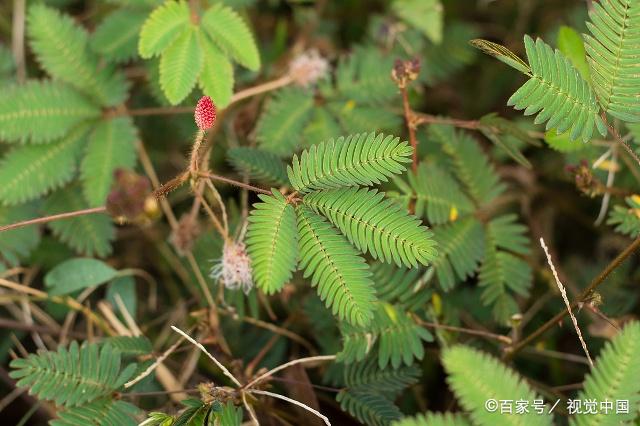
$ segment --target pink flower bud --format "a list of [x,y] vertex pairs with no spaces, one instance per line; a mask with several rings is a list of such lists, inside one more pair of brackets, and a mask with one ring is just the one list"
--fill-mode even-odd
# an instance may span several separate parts
[[194,116],[196,124],[200,130],[205,130],[210,129],[214,125],[216,118],[216,108],[210,97],[204,95],[198,102],[196,107]]

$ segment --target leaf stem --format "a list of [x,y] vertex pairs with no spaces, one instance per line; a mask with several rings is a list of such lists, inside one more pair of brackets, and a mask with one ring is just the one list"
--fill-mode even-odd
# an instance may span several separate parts
[[47,223],[64,219],[86,215],[106,212],[106,207],[104,206],[86,209],[85,209],[47,216],[23,221],[7,225],[0,226],[0,233],[6,231],[23,227],[35,224]]
[[417,317],[415,318],[419,324],[425,327],[436,329],[440,329],[468,334],[471,335],[475,335],[499,341],[506,344],[511,344],[512,342],[510,338],[506,336],[492,333],[480,330],[476,330],[453,326],[435,323],[427,322]]
[[403,107],[404,115],[409,134],[409,140],[413,151],[412,158],[412,169],[414,173],[417,172],[418,164],[417,139],[416,134],[416,129],[417,123],[415,119],[415,115],[410,106],[407,89],[405,85],[402,85],[399,87],[402,95]]

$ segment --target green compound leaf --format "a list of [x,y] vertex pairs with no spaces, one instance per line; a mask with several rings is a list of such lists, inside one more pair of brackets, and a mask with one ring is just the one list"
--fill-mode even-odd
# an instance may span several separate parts
[[85,30],[74,22],[71,17],[61,14],[56,10],[41,4],[35,4],[29,8],[27,28],[31,46],[40,64],[52,77],[64,81],[88,94],[96,97],[103,106],[114,106],[122,102],[126,96],[128,86],[123,74],[115,71],[112,66],[99,66],[98,58],[88,47],[88,36]]
[[[115,230],[110,217],[105,214],[92,214],[51,222],[47,225],[57,238],[79,253],[88,256],[104,257],[111,253],[112,249],[110,242],[115,238]],[[71,185],[50,195],[44,205],[44,212],[49,215],[57,214],[89,208],[78,185]]]
[[35,199],[68,182],[74,177],[78,157],[85,139],[86,132],[82,129],[77,129],[61,140],[44,145],[30,145],[13,148],[0,162],[0,204],[9,205],[19,204]]
[[218,3],[209,9],[203,16],[201,22],[202,28],[221,50],[230,56],[236,61],[250,70],[255,71],[260,68],[260,56],[253,36],[249,28],[240,16],[230,8]]
[[41,399],[54,401],[58,405],[70,407],[78,406],[97,399],[108,397],[116,390],[120,388],[133,372],[131,367],[136,368],[133,364],[121,371],[121,357],[119,352],[109,345],[99,345],[94,343],[84,344],[80,346],[74,341],[67,347],[61,347],[56,351],[42,351],[37,354],[32,354],[25,358],[19,358],[12,361],[11,366],[13,370],[10,374],[12,378],[17,379],[17,386],[23,387],[28,385],[30,394],[36,395]]
[[141,57],[147,59],[160,54],[186,29],[190,21],[190,12],[186,1],[167,1],[153,11],[145,22],[140,32],[140,36],[138,48]]
[[410,216],[393,201],[385,198],[383,193],[365,188],[346,188],[342,189],[313,192],[304,197],[303,203],[326,217],[364,254],[370,253],[373,258],[383,260],[388,263],[394,262],[399,266],[415,267],[419,264],[427,265],[437,257],[433,235],[415,216]]
[[97,28],[90,38],[90,45],[93,50],[110,61],[119,63],[128,61],[134,58],[138,55],[138,49],[139,35],[141,28],[147,17],[146,12],[133,9],[119,9],[107,15]]
[[338,318],[345,320],[352,324],[364,326],[370,322],[373,316],[373,303],[375,299],[375,292],[368,267],[364,260],[349,243],[344,236],[340,235],[325,219],[304,206],[298,206],[297,210],[300,260],[299,268],[304,270],[305,278],[311,276],[312,286],[317,286],[319,296]]
[[104,205],[113,181],[113,173],[118,168],[131,168],[135,165],[136,155],[135,145],[137,138],[137,131],[130,117],[117,117],[100,121],[91,133],[84,158],[81,165],[84,195],[91,207]]
[[50,426],[86,426],[90,424],[95,424],[96,419],[100,419],[100,425],[119,426],[135,426],[139,424],[135,417],[140,414],[140,410],[135,406],[127,402],[112,399],[108,397],[103,399],[97,400],[80,406],[68,408],[57,412],[59,418],[50,421]]
[[483,39],[472,39],[470,44],[484,53],[494,57],[502,62],[527,75],[531,75],[531,68],[518,56],[507,48],[499,44]]
[[369,426],[383,426],[388,425],[391,421],[396,420],[401,418],[402,414],[397,406],[383,395],[379,393],[371,392],[361,389],[355,390],[342,390],[335,398],[340,404],[341,409],[349,413],[355,417],[361,422]]
[[515,425],[540,426],[552,424],[553,416],[547,414],[548,408],[545,408],[545,414],[539,414],[535,411],[530,409],[528,413],[521,414],[511,413],[502,413],[498,410],[491,412],[484,407],[487,399],[504,400],[524,399],[530,404],[535,400],[541,400],[522,378],[494,358],[474,349],[459,345],[445,350],[443,357],[443,363],[448,376],[447,381],[463,408],[469,412],[474,425],[509,426]]
[[339,138],[315,145],[303,152],[299,160],[297,155],[294,156],[292,164],[288,169],[289,178],[293,187],[300,192],[305,193],[315,190],[364,185],[368,186],[387,181],[389,176],[401,173],[407,169],[402,163],[411,162],[412,149],[406,142],[402,142],[396,137],[373,133],[366,133]]
[[[595,366],[585,380],[583,389],[578,395],[577,399],[582,401],[589,400],[594,400],[598,402],[608,401],[612,402],[614,408],[607,415],[600,409],[597,414],[584,414],[572,417],[569,424],[579,426],[610,426],[631,423],[637,418],[640,401],[640,383],[637,379],[640,375],[640,364],[638,360],[638,353],[640,349],[640,323],[636,321],[626,325],[622,331],[614,337],[613,341],[607,343],[597,360]],[[629,414],[615,413],[616,400],[629,400]]]
[[606,112],[619,119],[630,122],[640,122],[640,101],[637,96],[640,91],[638,76],[640,72],[640,64],[637,59],[638,52],[640,48],[640,33],[636,30],[640,25],[640,3],[636,0],[604,0],[594,4],[589,13],[591,22],[587,21],[587,26],[592,35],[585,35],[585,48],[587,52],[592,81],[599,101]]
[[269,101],[257,124],[256,131],[256,136],[261,148],[283,157],[287,157],[297,149],[303,129],[310,119],[314,103],[312,93],[301,89],[289,88],[280,91]]
[[49,142],[59,139],[80,123],[84,121],[94,119],[100,116],[100,109],[81,94],[64,83],[45,80],[46,81],[30,81],[23,85],[16,85],[5,90],[0,100],[0,139],[6,142],[20,142],[43,143]]
[[[21,259],[25,258],[37,247],[40,242],[40,232],[34,225],[30,227],[24,227],[2,232],[2,238],[0,238],[0,256],[11,266],[17,266]],[[38,217],[38,212],[36,203],[20,204],[14,207],[0,207],[0,225],[6,225]]]
[[535,42],[530,36],[525,36],[524,40],[531,71],[531,78],[511,96],[507,104],[518,110],[524,109],[524,115],[538,114],[534,122],[538,124],[546,122],[546,129],[555,128],[559,134],[571,129],[571,140],[581,137],[586,143],[592,136],[595,126],[604,137],[607,133],[607,129],[599,114],[600,109],[593,91],[571,63],[559,50],[555,51],[540,39]]
[[218,108],[222,109],[229,105],[233,94],[234,78],[233,66],[225,54],[218,49],[201,31],[200,34],[200,42],[203,50],[204,62],[202,71],[199,78],[199,86],[206,96],[210,96]]
[[268,294],[272,294],[281,290],[284,284],[290,279],[295,268],[298,255],[297,228],[295,212],[293,206],[287,202],[283,195],[276,190],[272,189],[273,196],[259,195],[262,203],[255,204],[248,219],[249,223],[246,240],[248,253],[251,258],[251,263],[254,277],[258,287]]
[[392,5],[393,11],[403,20],[420,31],[433,42],[438,44],[442,41],[443,29],[443,21],[444,9],[440,0],[395,0]]
[[203,62],[202,50],[199,41],[199,28],[195,26],[189,26],[178,37],[162,54],[160,62],[160,83],[162,90],[171,104],[175,105],[181,102],[191,91],[195,85],[202,68]]
[[287,175],[286,166],[278,156],[270,152],[248,147],[238,147],[229,149],[227,153],[228,158],[232,165],[240,172],[246,173],[254,180],[261,181],[269,184],[282,185],[287,185],[289,182]]
[[471,426],[468,420],[461,415],[447,412],[448,413],[429,413],[425,415],[419,415],[412,417],[406,417],[399,421],[392,422],[392,426]]

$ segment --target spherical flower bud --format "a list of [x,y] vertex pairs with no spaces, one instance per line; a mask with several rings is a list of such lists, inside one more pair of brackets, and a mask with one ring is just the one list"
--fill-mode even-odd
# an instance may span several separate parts
[[195,111],[194,118],[195,116],[195,121],[199,129],[204,131],[210,129],[214,125],[216,118],[216,107],[211,98],[207,96],[203,96],[198,102]]

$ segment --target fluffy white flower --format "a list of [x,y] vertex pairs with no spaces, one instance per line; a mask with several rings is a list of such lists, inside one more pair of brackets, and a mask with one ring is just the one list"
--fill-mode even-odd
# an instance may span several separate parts
[[241,288],[247,295],[253,286],[251,261],[246,251],[245,243],[241,242],[230,241],[225,243],[223,250],[223,257],[211,268],[210,276],[214,279],[221,280],[225,287],[234,290]]
[[291,61],[289,65],[289,74],[296,84],[300,86],[307,87],[314,84],[319,80],[327,76],[329,69],[329,64],[327,60],[321,56],[316,49],[310,50],[298,56]]

